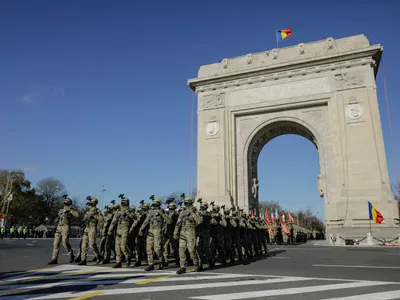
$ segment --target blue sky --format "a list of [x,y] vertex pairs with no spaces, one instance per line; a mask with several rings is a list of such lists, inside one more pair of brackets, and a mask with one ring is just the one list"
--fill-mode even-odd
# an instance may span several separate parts
[[[363,33],[374,43],[384,44],[384,58],[394,134],[399,136],[400,120],[394,113],[399,110],[398,59],[400,45],[396,30],[400,25],[400,1],[384,1],[378,6],[375,1],[335,1],[321,5],[322,1],[285,1],[284,8],[280,2],[264,1],[232,1],[2,1],[0,5],[0,75],[1,127],[0,168],[23,168],[33,183],[47,176],[54,176],[65,184],[70,195],[80,196],[82,200],[88,195],[99,196],[100,185],[105,184],[107,202],[123,192],[135,203],[151,194],[164,195],[177,190],[189,191],[190,157],[190,117],[192,93],[187,86],[187,79],[196,77],[199,66],[219,61],[223,58],[271,49],[276,46],[275,29],[291,27],[294,35],[280,44],[286,46],[332,37],[337,38]],[[323,201],[318,194],[316,177],[319,172],[317,151],[308,140],[297,136],[282,136],[270,142],[262,151],[259,162],[260,200],[278,200],[284,208],[292,210],[310,207],[323,217]],[[389,170],[392,183],[395,177],[382,77],[379,72],[378,81],[378,95]],[[395,145],[398,153],[400,148],[398,138]]]

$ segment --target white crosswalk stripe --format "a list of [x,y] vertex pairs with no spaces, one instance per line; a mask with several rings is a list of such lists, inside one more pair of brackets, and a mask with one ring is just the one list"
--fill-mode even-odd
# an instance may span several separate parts
[[[236,274],[212,272],[188,273],[179,276],[172,270],[166,270],[146,272],[142,269],[132,268],[113,269],[105,267],[94,266],[61,265],[53,268],[28,272],[21,275],[0,279],[0,299],[24,300],[29,299],[69,299],[95,297],[111,299],[118,295],[124,299],[124,295],[129,299],[135,299],[144,295],[153,295],[155,299],[166,299],[165,292],[170,295],[168,299],[218,300],[258,299],[278,296],[282,297],[310,293],[320,295],[311,299],[338,300],[372,300],[395,299],[400,298],[400,283],[396,282],[337,279],[268,275]],[[325,295],[327,291],[340,291],[340,296],[331,298]],[[365,288],[378,287],[381,292],[368,293]],[[350,291],[350,295],[344,296],[345,291]],[[354,295],[355,289],[360,294]]]

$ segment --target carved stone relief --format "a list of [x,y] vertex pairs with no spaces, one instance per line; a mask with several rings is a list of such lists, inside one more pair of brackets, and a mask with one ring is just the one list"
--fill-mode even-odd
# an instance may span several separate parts
[[298,50],[300,55],[304,54],[305,52],[305,45],[304,43],[300,43],[298,46]]
[[364,112],[364,108],[362,104],[360,103],[352,103],[346,106],[346,115],[349,119],[353,120],[357,120],[361,118],[363,116]]
[[326,44],[327,42],[328,49],[333,49],[334,45],[334,39],[330,37],[326,39]]
[[335,76],[336,81],[336,85],[338,89],[342,89],[355,87],[356,86],[360,86],[364,83],[365,79],[363,74],[361,73],[350,72],[348,73],[343,73]]
[[221,108],[225,106],[225,94],[221,93],[221,94],[208,95],[203,97],[203,109],[210,109]]
[[206,134],[209,136],[215,136],[219,133],[220,129],[219,122],[213,121],[211,122],[209,122],[206,126]]
[[276,49],[275,48],[272,52],[273,59],[277,59],[278,57],[278,50]]

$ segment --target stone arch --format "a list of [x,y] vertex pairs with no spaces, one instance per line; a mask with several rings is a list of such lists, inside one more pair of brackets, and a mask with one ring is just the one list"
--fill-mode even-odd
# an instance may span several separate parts
[[258,199],[254,199],[252,195],[252,182],[253,178],[258,178],[258,159],[262,149],[273,139],[279,136],[287,134],[294,134],[299,135],[309,140],[316,148],[319,155],[320,171],[324,178],[323,148],[323,144],[317,132],[309,123],[294,117],[276,117],[278,118],[273,118],[261,123],[251,132],[246,141],[243,154],[246,177],[244,184],[247,185],[247,192],[249,207],[258,207]]

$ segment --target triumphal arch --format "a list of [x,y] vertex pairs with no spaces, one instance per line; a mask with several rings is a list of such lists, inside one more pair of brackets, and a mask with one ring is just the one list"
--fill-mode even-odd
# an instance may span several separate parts
[[299,134],[314,144],[319,153],[320,173],[315,179],[325,208],[327,232],[349,237],[365,236],[369,229],[368,201],[372,202],[385,218],[384,224],[372,226],[377,236],[396,236],[398,230],[395,226],[398,216],[389,181],[375,82],[383,49],[382,45],[371,45],[366,36],[358,35],[339,39],[329,38],[324,40],[232,58],[225,58],[220,62],[200,67],[197,78],[188,81],[189,86],[196,92],[198,99],[198,137],[197,188],[199,197],[221,204],[234,204],[246,210],[258,205],[257,159],[261,150],[271,139],[284,134]]

